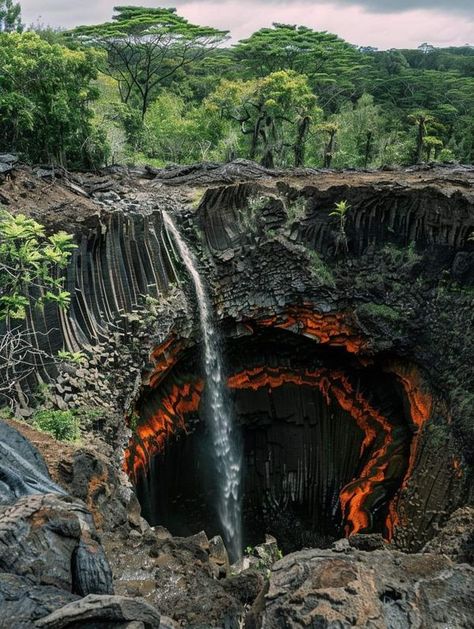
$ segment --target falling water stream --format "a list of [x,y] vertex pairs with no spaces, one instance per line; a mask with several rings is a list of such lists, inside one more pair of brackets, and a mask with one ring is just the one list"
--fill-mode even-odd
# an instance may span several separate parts
[[170,216],[163,210],[163,217],[166,228],[175,242],[182,260],[192,279],[197,299],[204,348],[203,355],[203,363],[206,380],[206,393],[208,422],[217,474],[218,498],[217,510],[226,546],[233,561],[240,559],[242,552],[241,509],[241,480],[242,454],[233,416],[232,407],[226,383],[222,360],[220,337],[215,325],[210,299],[200,276],[195,258]]

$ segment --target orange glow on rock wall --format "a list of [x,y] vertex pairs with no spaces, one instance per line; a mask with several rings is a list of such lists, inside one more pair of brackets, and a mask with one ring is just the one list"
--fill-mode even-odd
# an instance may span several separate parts
[[147,468],[151,457],[162,451],[167,440],[172,434],[186,430],[185,414],[198,409],[204,384],[202,380],[191,383],[186,383],[181,385],[173,384],[169,393],[160,400],[158,410],[144,422],[137,426],[125,452],[125,469],[131,478],[136,480],[139,471]]
[[176,363],[183,348],[183,343],[177,340],[175,336],[171,335],[168,339],[154,349],[151,354],[150,359],[155,365],[153,370],[150,375],[147,383],[150,388],[155,388],[163,379],[168,372]]
[[[263,387],[276,388],[288,383],[319,388],[328,405],[333,398],[354,420],[364,435],[359,458],[367,459],[359,475],[341,489],[339,498],[347,535],[371,530],[372,521],[371,506],[385,498],[387,482],[399,479],[406,462],[404,451],[406,436],[366,400],[360,391],[354,389],[348,377],[342,371],[323,368],[296,372],[283,368],[257,367],[230,376],[228,382],[230,389],[248,389],[257,390]],[[147,469],[151,457],[162,451],[169,436],[186,430],[185,414],[198,411],[204,384],[203,380],[196,380],[191,383],[175,384],[159,401],[157,411],[149,418],[138,425],[125,453],[125,470],[135,481],[139,472]],[[355,333],[348,316],[342,313],[322,314],[313,311],[311,305],[287,308],[286,313],[248,322],[251,327],[274,327],[298,333],[316,339],[319,343],[342,348],[351,353],[363,352],[367,346],[366,341]],[[412,422],[417,431],[411,445],[409,463],[401,487],[405,487],[413,471],[421,430],[431,413],[431,397],[422,390],[417,372],[394,362],[387,371],[394,372],[402,384],[409,404]],[[184,345],[173,336],[154,350],[151,357],[155,365],[147,383],[151,389],[156,387],[177,361]],[[389,539],[393,536],[394,527],[400,524],[397,513],[398,494],[390,503],[386,523]]]
[[399,489],[389,505],[389,510],[386,522],[387,538],[392,541],[396,527],[403,526],[404,522],[401,522],[397,507],[401,492],[406,488],[415,468],[419,446],[424,427],[430,418],[433,403],[431,395],[424,390],[423,384],[418,370],[413,366],[403,364],[394,360],[386,370],[394,373],[404,389],[410,412],[410,416],[415,433],[410,446],[409,464],[401,485]]
[[263,367],[241,372],[229,378],[229,388],[250,388],[254,390],[264,387],[276,388],[286,383],[300,385],[317,386],[323,394],[329,405],[331,394],[343,409],[350,414],[364,434],[360,454],[361,458],[376,441],[380,444],[372,452],[359,477],[345,486],[340,493],[341,508],[346,525],[346,534],[351,535],[370,528],[371,522],[370,504],[383,493],[383,485],[389,478],[391,460],[402,444],[394,439],[392,424],[365,400],[360,392],[355,391],[344,372],[322,369],[297,373],[279,369]]
[[357,353],[366,348],[367,343],[354,330],[350,323],[349,315],[342,313],[335,313],[321,314],[314,311],[310,304],[288,308],[283,314],[260,319],[255,322],[256,326],[272,327],[294,331],[311,338],[317,339],[320,344],[326,344],[336,347],[342,347],[351,353]]

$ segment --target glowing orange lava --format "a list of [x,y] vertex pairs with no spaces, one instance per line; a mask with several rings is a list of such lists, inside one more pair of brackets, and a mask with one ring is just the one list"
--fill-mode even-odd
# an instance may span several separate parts
[[155,388],[163,379],[168,372],[176,363],[180,353],[183,348],[183,343],[178,341],[174,335],[171,335],[168,339],[154,349],[151,354],[150,359],[155,365],[154,369],[150,375],[147,383],[150,388]]
[[342,313],[335,313],[321,314],[314,311],[311,305],[307,304],[302,306],[293,306],[288,308],[285,313],[257,320],[255,325],[285,329],[292,329],[304,335],[318,340],[319,344],[327,344],[337,347],[344,347],[348,352],[357,353],[364,349],[367,344],[354,330],[350,323],[349,315]]
[[377,486],[381,486],[388,478],[387,474],[391,458],[401,444],[395,442],[393,436],[393,427],[387,419],[367,402],[360,392],[355,391],[344,373],[322,369],[297,373],[279,368],[262,367],[244,371],[229,377],[229,388],[249,388],[255,390],[264,387],[276,388],[286,383],[301,385],[317,386],[323,394],[329,405],[331,393],[342,408],[350,414],[364,433],[364,438],[361,448],[361,458],[376,439],[380,444],[371,455],[358,478],[353,480],[340,491],[340,504],[345,521],[347,534],[354,534],[371,526],[371,517],[369,501]]
[[192,383],[174,384],[170,392],[161,399],[157,411],[144,422],[137,426],[125,452],[125,470],[135,481],[139,471],[146,469],[152,456],[162,451],[169,436],[177,432],[186,430],[185,414],[198,409],[204,384],[202,380]]
[[[394,431],[395,426],[366,400],[359,390],[355,390],[347,376],[341,371],[325,369],[293,371],[287,368],[256,367],[232,375],[228,381],[230,389],[248,389],[257,390],[263,387],[276,388],[288,383],[318,387],[329,405],[332,398],[353,418],[364,435],[360,453],[361,461],[367,458],[360,475],[341,489],[339,498],[347,536],[370,529],[372,522],[371,506],[385,497],[385,487],[389,481],[399,478],[402,473],[396,463],[403,455],[405,436],[402,431]],[[198,411],[204,384],[202,380],[196,380],[191,383],[176,384],[159,400],[157,409],[152,416],[138,425],[126,451],[125,470],[136,481],[138,471],[146,469],[152,456],[161,451],[170,435],[186,429],[185,413]],[[321,344],[344,348],[347,352],[360,353],[367,349],[367,342],[355,332],[348,315],[343,313],[321,314],[314,312],[310,304],[288,308],[285,313],[246,322],[251,327],[273,327],[293,331],[317,340]],[[431,412],[431,397],[422,391],[416,372],[394,363],[389,370],[395,373],[402,384],[409,403],[412,421],[418,432],[412,442],[408,467],[402,485],[402,490],[411,475],[415,464],[420,432]],[[172,336],[154,350],[151,357],[155,365],[147,384],[154,389],[176,363],[184,345]],[[397,495],[390,503],[386,524],[390,540],[399,521],[397,511]]]
[[386,370],[393,372],[402,385],[407,399],[410,410],[410,415],[413,426],[416,431],[412,440],[410,448],[409,464],[400,488],[390,503],[386,524],[387,536],[388,540],[392,540],[396,527],[405,524],[400,519],[397,507],[401,492],[405,489],[412,475],[416,462],[419,445],[424,426],[430,417],[433,403],[430,394],[423,390],[423,386],[419,372],[415,367],[404,365],[398,362],[394,361]]

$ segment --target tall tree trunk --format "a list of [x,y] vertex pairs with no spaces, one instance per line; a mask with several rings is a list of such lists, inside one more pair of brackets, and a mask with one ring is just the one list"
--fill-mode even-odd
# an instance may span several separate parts
[[275,164],[274,156],[277,139],[275,124],[273,119],[267,115],[264,121],[264,126],[261,130],[260,136],[261,136],[263,143],[263,153],[261,163],[265,168],[274,168]]
[[367,168],[371,157],[372,151],[372,145],[373,135],[372,131],[368,131],[367,133],[366,140],[364,158],[364,168]]
[[334,147],[336,132],[336,130],[331,130],[329,133],[329,140],[327,144],[325,149],[324,162],[324,167],[330,169],[333,156]]
[[416,143],[415,162],[418,163],[422,161],[423,149],[424,140],[425,132],[425,119],[420,117],[418,123],[417,138]]
[[308,116],[306,116],[297,121],[297,130],[296,141],[294,147],[294,163],[295,167],[304,167],[305,158],[306,138],[309,131],[310,124],[310,120]]

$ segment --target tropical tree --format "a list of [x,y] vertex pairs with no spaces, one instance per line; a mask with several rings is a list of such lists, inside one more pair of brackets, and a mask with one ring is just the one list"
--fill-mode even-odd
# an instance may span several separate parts
[[46,352],[38,347],[36,334],[29,331],[28,326],[21,325],[31,308],[40,308],[47,303],[54,303],[60,308],[67,308],[71,296],[64,288],[64,279],[61,272],[68,264],[73,250],[75,246],[70,235],[60,232],[47,236],[44,227],[36,221],[21,214],[15,216],[5,211],[0,211],[0,218],[0,402],[13,404],[14,393],[20,382],[30,376],[35,370],[39,359],[50,358]]
[[356,83],[368,61],[367,57],[353,46],[331,33],[314,31],[307,27],[275,23],[272,28],[263,28],[253,34],[248,38],[240,41],[232,50],[246,77],[261,77],[280,70],[291,70],[306,75],[313,90],[318,96],[321,107],[328,111],[335,111],[339,102],[344,98],[357,92]]
[[11,32],[15,31],[20,32],[23,30],[23,25],[21,21],[21,7],[19,3],[16,3],[11,0],[0,0],[0,32]]
[[340,112],[332,118],[338,126],[336,151],[334,157],[334,165],[339,168],[344,167],[367,167],[378,159],[380,141],[384,131],[385,122],[383,116],[381,106],[374,104],[374,98],[369,94],[363,94],[354,105],[350,102],[343,105]]
[[326,137],[323,154],[323,166],[330,169],[332,162],[335,152],[335,146],[336,136],[338,132],[339,128],[337,123],[328,121],[318,125],[317,130],[319,133],[323,133]]
[[108,61],[103,69],[117,80],[123,102],[137,108],[143,120],[151,103],[156,97],[161,87],[181,70],[201,60],[227,38],[227,31],[192,24],[177,14],[175,9],[120,6],[114,9],[113,21],[93,26],[82,26],[72,30],[69,34],[85,44],[104,49]]
[[407,118],[416,128],[416,142],[414,156],[415,163],[421,162],[423,158],[423,150],[425,146],[425,139],[428,135],[428,131],[429,125],[435,121],[435,119],[432,115],[425,111],[416,111]]
[[242,134],[249,139],[248,156],[251,160],[259,157],[262,164],[268,167],[273,167],[277,159],[283,164],[289,161],[289,154],[292,154],[294,164],[298,166],[303,165],[305,157],[305,148],[311,124],[320,117],[321,111],[316,105],[316,98],[310,88],[306,77],[293,71],[277,71],[263,78],[246,81],[222,81],[216,90],[206,101],[206,106],[211,110],[219,110],[222,116],[239,124]]
[[0,34],[0,150],[15,151],[32,161],[56,162],[65,165],[92,167],[102,164],[107,151],[102,132],[94,126],[93,115],[90,104],[97,96],[97,89],[90,84],[96,76],[96,54],[92,51],[71,50],[58,44],[52,45],[35,34],[30,32],[21,34],[17,33]]
[[44,226],[36,221],[21,214],[15,216],[3,210],[0,213],[0,320],[25,319],[26,310],[30,303],[30,296],[32,289],[37,289],[42,294],[36,300],[37,305],[41,305],[48,301],[56,302],[60,307],[66,307],[69,302],[69,293],[64,290],[64,278],[56,277],[55,270],[65,268],[69,261],[72,251],[76,246],[72,241],[72,236],[64,232],[59,232],[46,237]]
[[185,100],[168,90],[164,90],[152,104],[145,115],[142,145],[142,150],[146,157],[155,159],[162,163],[182,163],[203,160],[207,159],[210,152],[216,145],[220,138],[219,127],[219,121],[207,115],[203,108],[193,107],[187,107]]

